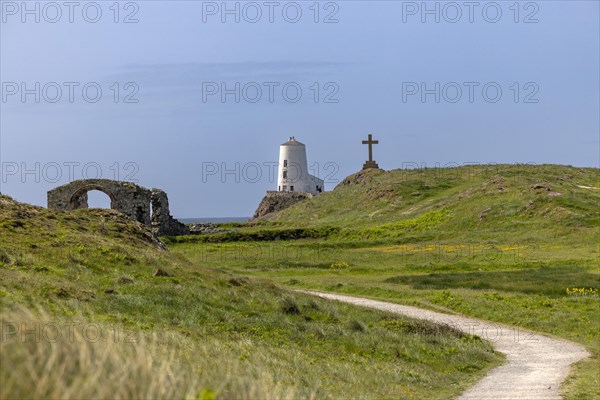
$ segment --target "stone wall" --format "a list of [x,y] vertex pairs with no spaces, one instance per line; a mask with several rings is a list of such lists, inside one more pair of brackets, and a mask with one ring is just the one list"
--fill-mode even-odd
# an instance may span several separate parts
[[188,228],[182,223],[172,217],[169,210],[169,206],[167,194],[162,190],[154,188],[151,195],[152,213],[152,231],[158,236],[170,236],[185,235],[190,233]]
[[259,218],[268,214],[279,211],[308,198],[312,198],[313,194],[306,192],[288,192],[268,191],[265,197],[263,198],[254,214],[253,219]]

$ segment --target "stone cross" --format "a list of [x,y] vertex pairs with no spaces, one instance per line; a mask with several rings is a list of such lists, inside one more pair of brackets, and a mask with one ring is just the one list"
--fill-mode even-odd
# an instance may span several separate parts
[[377,144],[380,142],[377,140],[373,140],[372,138],[372,134],[368,134],[368,140],[364,140],[363,139],[362,144],[367,144],[369,147],[369,160],[363,165],[363,169],[375,168],[379,168],[378,164],[373,160],[372,153],[372,146],[373,144]]

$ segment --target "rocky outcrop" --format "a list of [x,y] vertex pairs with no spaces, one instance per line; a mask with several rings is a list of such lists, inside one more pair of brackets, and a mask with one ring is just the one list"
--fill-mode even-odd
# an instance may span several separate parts
[[269,191],[262,200],[254,214],[253,219],[259,218],[271,213],[279,211],[289,207],[303,200],[314,197],[311,193],[305,192],[285,192]]

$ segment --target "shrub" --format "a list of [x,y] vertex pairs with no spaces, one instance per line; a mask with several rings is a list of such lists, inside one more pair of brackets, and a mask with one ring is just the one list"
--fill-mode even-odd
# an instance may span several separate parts
[[367,328],[364,325],[364,324],[357,320],[352,320],[350,323],[350,329],[357,332],[366,332]]
[[330,266],[331,269],[344,269],[349,267],[349,264],[345,262],[334,262],[336,263],[332,263]]
[[326,227],[310,228],[269,229],[263,229],[248,231],[231,231],[223,233],[202,235],[192,235],[172,237],[164,237],[163,240],[169,244],[178,243],[216,243],[229,242],[252,241],[266,241],[287,240],[310,239],[321,239],[326,238],[338,232],[339,228],[335,227],[325,226]]
[[295,300],[291,297],[287,296],[282,299],[281,304],[281,309],[283,313],[288,314],[300,314],[300,309],[298,305]]

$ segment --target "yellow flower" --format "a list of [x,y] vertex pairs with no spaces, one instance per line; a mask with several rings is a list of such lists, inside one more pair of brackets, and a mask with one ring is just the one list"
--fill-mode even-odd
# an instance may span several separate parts
[[330,268],[335,269],[339,269],[348,268],[349,266],[349,264],[345,262],[335,262],[330,265]]

